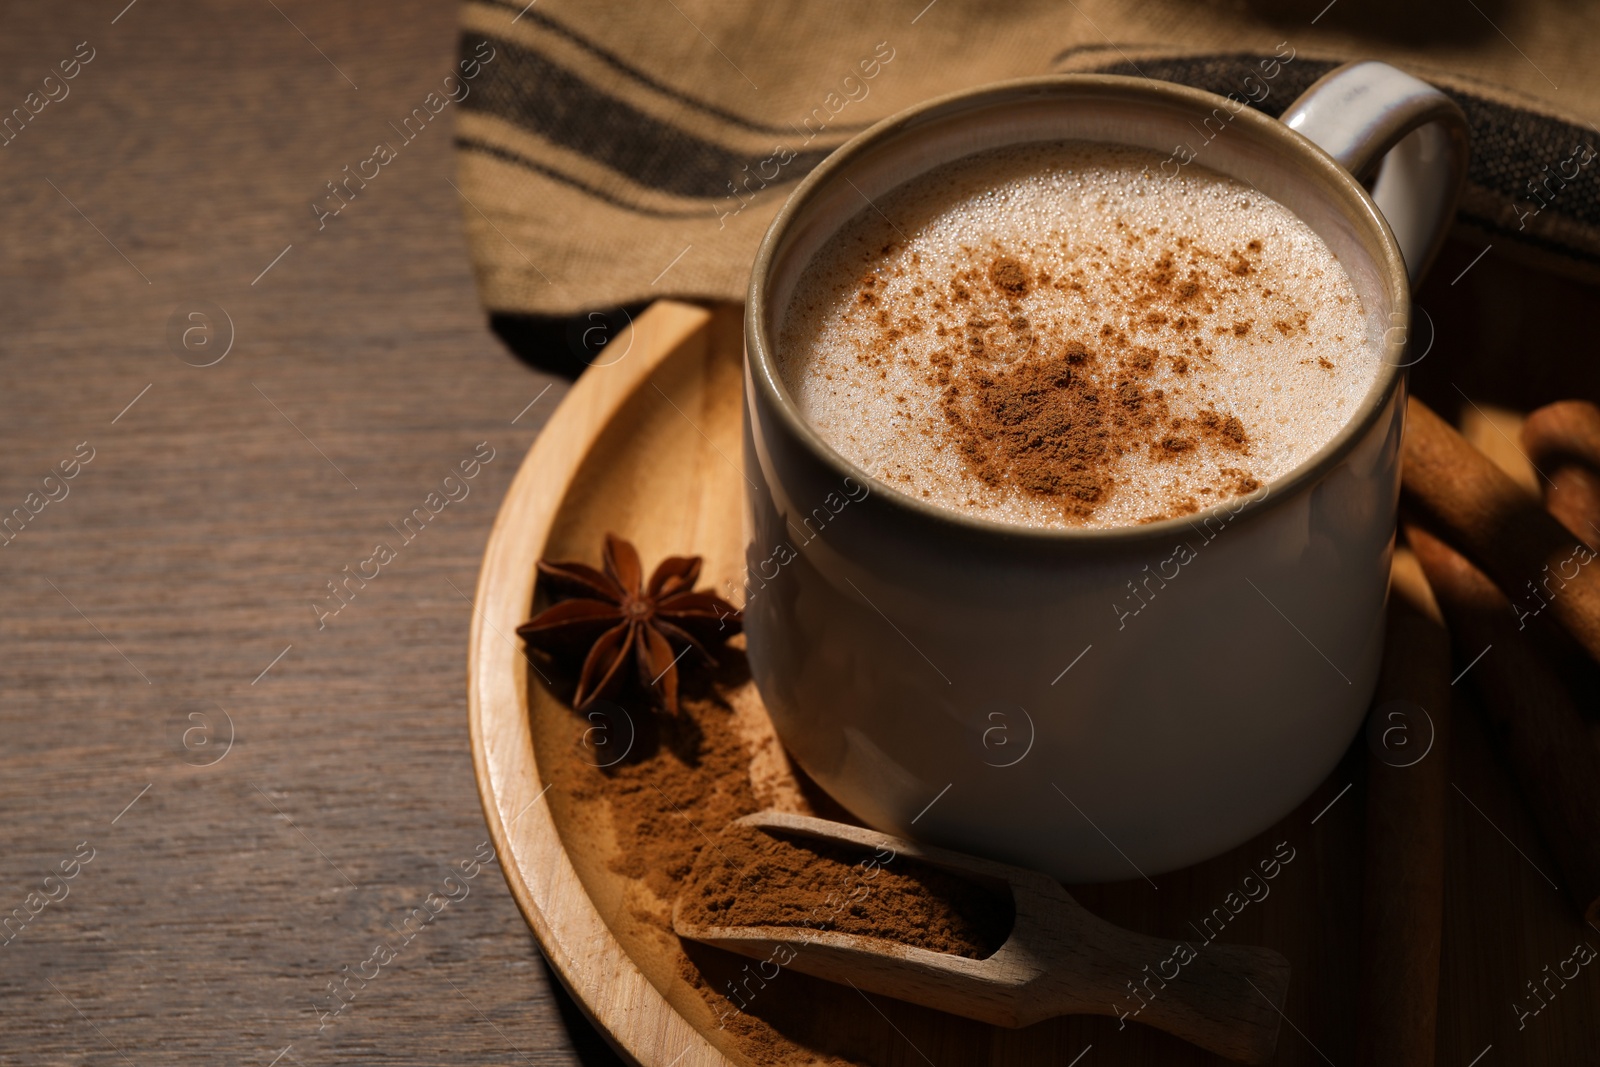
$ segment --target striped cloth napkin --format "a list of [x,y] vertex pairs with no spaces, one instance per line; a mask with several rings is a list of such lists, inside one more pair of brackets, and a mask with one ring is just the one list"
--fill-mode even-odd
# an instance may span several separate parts
[[1388,5],[1371,0],[1276,4],[1262,0],[1231,6],[1074,0],[995,5],[969,0],[733,4],[708,0],[468,0],[462,11],[461,62],[478,64],[457,118],[459,184],[476,277],[487,309],[506,316],[566,316],[666,297],[741,300],[759,237],[797,181],[832,150],[875,122],[928,97],[996,80],[1054,72],[1108,72],[1173,81],[1239,97],[1273,116],[1335,64],[1353,58],[1382,58],[1439,85],[1461,102],[1473,129],[1473,160],[1458,227],[1547,269],[1600,280],[1600,133],[1581,115],[1600,114],[1600,67],[1590,62],[1586,42],[1600,39],[1600,9],[1545,0],[1515,5]]

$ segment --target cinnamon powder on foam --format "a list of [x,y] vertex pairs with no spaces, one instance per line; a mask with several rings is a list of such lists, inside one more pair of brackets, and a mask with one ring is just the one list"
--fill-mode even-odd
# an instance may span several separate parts
[[922,176],[859,215],[805,271],[780,330],[779,367],[805,415],[844,456],[904,491],[962,511],[1033,525],[1125,525],[1184,515],[1254,489],[1300,464],[1349,419],[1376,374],[1379,354],[1352,283],[1321,240],[1286,209],[1246,186],[1194,166],[1178,179],[1151,176],[1158,159],[1138,150],[1064,142],[982,154]]

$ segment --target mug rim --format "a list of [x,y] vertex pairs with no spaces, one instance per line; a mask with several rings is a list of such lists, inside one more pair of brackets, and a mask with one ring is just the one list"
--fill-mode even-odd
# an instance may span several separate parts
[[744,334],[749,379],[787,428],[817,458],[840,475],[865,483],[875,496],[905,514],[980,536],[1043,543],[1120,545],[1167,539],[1172,533],[1215,517],[1230,522],[1259,513],[1320,479],[1356,448],[1386,409],[1405,379],[1404,351],[1409,341],[1411,294],[1405,261],[1385,217],[1362,184],[1320,146],[1276,118],[1247,105],[1232,116],[1267,138],[1276,137],[1306,165],[1321,171],[1346,202],[1346,217],[1371,227],[1382,251],[1381,261],[1391,300],[1391,320],[1398,311],[1407,325],[1396,341],[1392,326],[1384,331],[1380,369],[1354,415],[1321,448],[1287,474],[1263,484],[1263,489],[1232,497],[1192,513],[1142,524],[1099,527],[1040,527],[972,515],[912,497],[842,456],[801,414],[777,370],[766,328],[766,295],[774,258],[787,231],[832,177],[873,146],[915,122],[992,96],[1000,104],[1007,95],[1033,95],[1054,90],[1093,89],[1135,97],[1173,99],[1208,110],[1233,102],[1220,94],[1157,79],[1101,74],[1053,74],[994,82],[933,97],[882,119],[837,148],[803,178],[770,222],[755,256],[747,295]]

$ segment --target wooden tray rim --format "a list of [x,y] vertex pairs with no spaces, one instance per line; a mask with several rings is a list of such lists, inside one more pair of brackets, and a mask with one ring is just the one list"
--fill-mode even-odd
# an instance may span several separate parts
[[599,434],[655,369],[689,343],[705,344],[711,310],[664,299],[649,306],[605,351],[618,347],[626,354],[614,364],[593,366],[578,379],[527,453],[501,505],[488,540],[476,590],[468,652],[468,716],[475,775],[488,829],[509,889],[550,964],[587,1017],[625,1058],[646,1067],[734,1067],[731,1062],[682,1017],[633,962],[597,911],[566,852],[548,805],[538,802],[552,785],[541,780],[533,749],[528,702],[528,665],[513,631],[526,618],[536,567],[569,487]]

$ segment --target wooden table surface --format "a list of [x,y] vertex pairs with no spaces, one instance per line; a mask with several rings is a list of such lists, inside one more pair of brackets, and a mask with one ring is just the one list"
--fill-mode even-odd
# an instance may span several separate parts
[[[41,480],[80,445],[94,458],[0,550],[0,920],[23,908],[0,944],[0,1063],[616,1063],[552,979],[496,867],[462,878],[487,835],[472,776],[463,698],[470,601],[488,528],[513,471],[567,386],[517,361],[488,330],[468,268],[448,121],[429,128],[321,233],[307,205],[448,74],[457,47],[454,3],[209,3],[101,0],[83,4],[7,4],[0,11],[0,101],[6,114],[86,40],[94,58],[0,155],[0,512],[63,487]],[[168,318],[220,306],[236,335],[228,356],[209,368],[186,365],[168,344]],[[483,441],[495,457],[406,545],[393,530]],[[330,604],[327,583],[359,568],[382,540],[399,553],[321,630],[312,604]],[[378,970],[336,1016],[329,982]],[[43,882],[83,844],[88,860],[71,880]],[[447,903],[428,924],[406,920],[432,896]],[[400,949],[386,966],[367,962],[382,940]]]
[[[463,706],[470,595],[488,529],[512,473],[567,386],[515,359],[487,328],[467,265],[448,123],[431,126],[321,232],[308,205],[447,74],[455,51],[455,4],[97,0],[91,3],[0,5],[0,114],[9,114],[61,60],[92,54],[63,99],[46,106],[0,155],[0,518],[0,588],[0,1063],[616,1063],[554,981],[495,867],[475,865],[487,836],[473,781]],[[1592,343],[1578,315],[1593,291],[1537,278],[1494,252],[1451,288],[1479,248],[1456,245],[1423,295],[1441,346],[1417,371],[1419,389],[1450,408],[1463,396],[1519,408],[1564,395],[1600,395]],[[1566,929],[1520,928],[1516,900],[1549,890],[1529,867],[1549,861],[1501,771],[1476,771],[1464,783],[1487,811],[1454,811],[1450,844],[1510,910],[1488,911],[1464,884],[1450,888],[1446,952],[1468,956],[1444,1002],[1480,983],[1508,1006],[1494,1025],[1497,1063],[1535,1062],[1533,1048],[1583,1046],[1581,1020],[1541,1021],[1548,1037],[1517,1045],[1510,1006],[1524,980],[1567,953]],[[328,585],[363,567],[380,541],[398,550],[341,608]],[[489,459],[443,503],[444,480],[464,459]],[[1596,978],[1550,1011],[1593,1011]],[[1464,1066],[1478,1026],[1446,1025]],[[70,482],[45,476],[77,456]],[[428,524],[396,530],[419,507]]]

